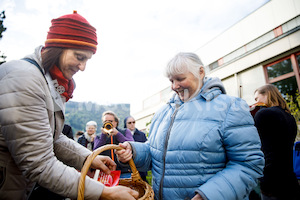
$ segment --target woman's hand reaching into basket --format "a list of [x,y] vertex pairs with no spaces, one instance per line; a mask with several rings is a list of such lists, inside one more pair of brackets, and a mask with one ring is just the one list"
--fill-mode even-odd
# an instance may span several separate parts
[[126,142],[122,143],[119,143],[119,146],[123,147],[125,149],[119,150],[115,150],[115,152],[119,160],[120,161],[124,163],[127,163],[132,157],[132,149],[130,143]]
[[106,156],[97,155],[93,161],[92,160],[91,167],[95,169],[99,169],[105,173],[108,174],[110,174],[110,171],[112,171],[116,170],[116,164],[110,157]]
[[139,195],[139,194],[137,191],[133,190],[128,187],[122,186],[115,186],[113,187],[104,187],[102,194],[100,197],[101,200],[133,200],[138,199]]

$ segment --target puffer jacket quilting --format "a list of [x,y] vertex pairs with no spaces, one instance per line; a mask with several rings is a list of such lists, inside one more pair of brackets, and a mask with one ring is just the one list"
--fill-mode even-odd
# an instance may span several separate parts
[[[0,186],[0,193],[1,199],[26,199],[28,194],[36,181],[42,186],[54,191],[63,196],[69,197],[73,199],[77,198],[77,186],[80,175],[76,169],[81,169],[86,158],[91,152],[74,141],[69,139],[61,133],[64,122],[64,103],[61,97],[55,90],[53,82],[49,74],[46,74],[47,82],[35,65],[23,60],[16,60],[0,65],[0,164],[0,168],[3,173],[3,182]],[[91,179],[87,178],[85,195],[86,199],[93,199],[100,196],[104,185]],[[34,54],[26,57],[33,59],[41,66],[41,53],[42,45],[36,49]],[[75,168],[66,166],[65,164],[75,167]]]
[[[166,105],[157,112],[152,120],[149,139],[146,145],[131,142],[135,153],[134,160],[139,170],[144,170],[152,167],[153,181],[153,188],[157,199],[160,199],[160,184],[163,179],[163,199],[190,199],[194,196],[196,191],[210,199],[226,200],[230,199],[247,199],[250,191],[257,183],[257,179],[262,176],[264,161],[263,154],[260,149],[261,146],[259,137],[252,118],[249,112],[248,105],[241,99],[222,94],[223,89],[219,88],[218,84],[212,84],[214,79],[208,78],[198,96],[188,102],[184,103],[180,101],[177,95]],[[164,151],[167,142],[167,152]],[[163,171],[164,167],[164,158],[165,160],[165,171]],[[172,114],[174,118],[174,122],[172,122]]]

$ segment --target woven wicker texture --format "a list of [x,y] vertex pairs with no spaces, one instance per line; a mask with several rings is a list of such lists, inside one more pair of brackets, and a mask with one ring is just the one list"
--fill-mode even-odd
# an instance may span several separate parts
[[[140,176],[132,159],[129,162],[132,171],[131,178],[125,179],[120,179],[119,184],[120,185],[128,187],[139,192],[139,196],[138,200],[153,200],[154,198],[154,193],[152,187],[146,182],[142,180]],[[92,162],[95,158],[98,155],[102,152],[107,150],[114,149],[120,150],[123,148],[117,145],[113,145],[109,144],[111,145],[105,145],[94,150],[93,153],[88,156],[83,167],[81,171],[81,176],[79,181],[78,190],[78,200],[83,200],[84,198],[85,182],[85,178],[88,171],[90,167]]]

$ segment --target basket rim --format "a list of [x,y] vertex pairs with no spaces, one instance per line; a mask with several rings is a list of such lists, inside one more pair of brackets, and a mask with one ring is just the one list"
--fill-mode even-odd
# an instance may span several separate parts
[[[109,144],[100,147],[94,150],[87,158],[81,171],[81,174],[78,185],[78,195],[77,199],[79,200],[83,200],[84,198],[85,182],[85,178],[90,167],[92,162],[96,157],[98,155],[104,151],[112,149],[120,150],[124,149],[124,148],[118,145],[113,144]],[[141,183],[145,185],[146,189],[145,188],[145,193],[143,197],[139,198],[139,200],[144,200],[147,198],[154,199],[154,193],[152,188],[147,182],[143,181],[136,167],[132,158],[128,162],[132,171],[132,175],[130,179],[134,182],[137,183]],[[120,181],[123,180],[127,180],[125,179],[120,179]]]

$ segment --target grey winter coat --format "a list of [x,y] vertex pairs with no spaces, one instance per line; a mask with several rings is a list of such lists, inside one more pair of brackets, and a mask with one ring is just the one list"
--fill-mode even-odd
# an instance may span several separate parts
[[[0,65],[0,174],[0,199],[26,199],[35,182],[44,187],[60,195],[74,199],[77,198],[77,190],[80,174],[76,169],[81,169],[87,156],[92,153],[90,151],[61,133],[64,122],[64,101],[56,91],[52,80],[48,72],[46,75],[47,82],[42,74],[36,66],[24,60],[16,60]],[[99,199],[103,189],[102,184],[87,177],[85,183],[85,199]],[[36,61],[41,67],[41,46],[36,49],[34,54],[26,56]]]

